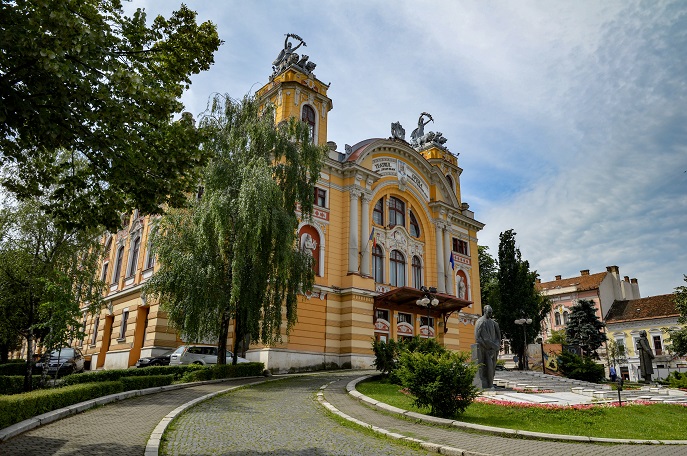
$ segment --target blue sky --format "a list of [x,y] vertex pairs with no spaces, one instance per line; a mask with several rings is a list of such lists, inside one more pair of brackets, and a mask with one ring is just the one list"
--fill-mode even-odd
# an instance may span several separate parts
[[[308,45],[300,50],[318,65],[314,72],[320,80],[332,83],[329,93],[335,108],[330,112],[328,138],[342,147],[370,137],[390,137],[390,124],[398,120],[410,132],[422,111],[430,112],[436,121],[428,126],[448,138],[447,147],[460,156],[462,196],[485,227],[478,240],[497,254],[499,232],[513,228],[522,254],[545,281],[578,275],[583,268],[597,273],[617,264],[622,275],[638,279],[642,296],[672,293],[687,271],[687,2],[639,1],[324,1],[185,1],[188,6],[198,12],[200,21],[213,20],[224,42],[210,71],[195,77],[183,99],[187,110],[197,115],[204,110],[208,97],[218,91],[238,98],[266,84],[272,63],[283,46],[284,33],[297,33]],[[125,3],[127,11],[143,6],[149,15],[166,14],[179,5],[168,0]]]

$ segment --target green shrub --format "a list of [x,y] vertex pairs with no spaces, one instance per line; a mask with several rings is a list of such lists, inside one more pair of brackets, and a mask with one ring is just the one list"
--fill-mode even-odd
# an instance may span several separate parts
[[115,381],[125,377],[153,376],[158,375],[173,375],[175,380],[182,378],[188,372],[200,369],[204,366],[192,365],[176,365],[172,366],[153,366],[145,368],[104,370],[87,372],[80,374],[72,374],[64,377],[62,385],[70,385],[95,382],[104,381]]
[[122,377],[120,380],[125,391],[142,389],[161,386],[170,385],[174,379],[174,374],[169,374],[167,375],[158,375],[142,376]]
[[[23,376],[26,372],[26,365],[25,361],[21,360],[12,360],[12,362],[5,364],[0,364],[0,376]],[[34,366],[34,374],[37,369]]]
[[478,390],[473,384],[473,380],[478,367],[469,361],[469,354],[446,352],[435,354],[431,353],[405,352],[401,354],[398,367],[396,372],[403,385],[415,397],[414,404],[419,407],[430,407],[430,415],[447,418],[454,417],[464,411],[478,395]]
[[576,354],[564,350],[558,357],[559,367],[563,375],[568,378],[597,383],[602,381],[605,373],[603,365],[597,363],[592,359],[588,357],[582,357]]
[[374,340],[372,346],[375,357],[374,364],[375,368],[383,374],[388,375],[395,370],[397,366],[400,347],[398,343],[392,339],[386,342],[382,341]]
[[207,381],[208,380],[240,377],[261,376],[264,370],[264,364],[259,362],[252,362],[250,363],[243,363],[235,365],[221,365],[203,366],[199,369],[189,372],[180,379],[184,382]]
[[113,382],[101,382],[50,389],[38,390],[26,393],[0,397],[0,429],[29,418],[80,402],[123,391],[123,386],[120,381]]
[[673,388],[680,388],[687,389],[687,373],[681,373],[677,371],[672,371],[666,379],[669,386]]
[[[0,376],[0,393],[5,395],[22,393],[24,390],[24,376]],[[36,389],[40,387],[41,377],[40,375],[32,375],[32,389]]]
[[399,344],[401,351],[417,352],[427,354],[442,354],[448,351],[433,338],[420,338],[418,335],[410,339],[404,339]]

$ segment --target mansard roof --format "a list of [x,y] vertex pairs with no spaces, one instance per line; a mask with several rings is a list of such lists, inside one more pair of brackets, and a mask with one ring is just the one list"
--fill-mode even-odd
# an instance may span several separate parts
[[605,318],[606,323],[615,323],[628,321],[672,317],[680,316],[676,306],[674,294],[667,294],[631,300],[614,301]]

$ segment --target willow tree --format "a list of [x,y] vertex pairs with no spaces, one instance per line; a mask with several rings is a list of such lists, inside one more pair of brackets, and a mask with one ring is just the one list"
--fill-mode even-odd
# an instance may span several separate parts
[[314,186],[324,159],[325,149],[312,144],[308,127],[294,118],[275,124],[275,113],[272,106],[262,106],[251,96],[237,102],[226,96],[215,96],[200,125],[205,134],[204,149],[213,156],[205,171],[201,191],[190,200],[188,208],[172,210],[162,217],[152,242],[160,264],[159,270],[148,282],[145,289],[148,295],[158,299],[173,325],[189,340],[218,340],[218,363],[224,363],[230,326],[234,322],[234,364],[237,359],[239,344],[246,336],[268,345],[280,341],[285,317],[287,334],[296,320],[297,293],[311,290],[314,280],[312,257],[298,249],[296,240],[299,218],[308,218],[312,215]]

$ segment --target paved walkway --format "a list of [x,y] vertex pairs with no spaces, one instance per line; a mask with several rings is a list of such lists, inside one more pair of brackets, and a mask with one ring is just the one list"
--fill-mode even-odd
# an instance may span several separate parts
[[[687,447],[680,445],[606,445],[528,440],[487,435],[423,424],[374,410],[347,394],[345,386],[364,372],[341,371],[314,374],[265,383],[218,396],[186,411],[167,431],[164,454],[285,455],[425,455],[431,453],[401,445],[391,439],[381,439],[359,429],[343,426],[329,415],[315,397],[321,390],[325,400],[343,413],[363,422],[396,433],[460,450],[443,454],[488,455],[553,454],[557,456],[574,455],[685,455]],[[203,385],[125,400],[87,411],[30,431],[0,445],[0,455],[142,455],[151,432],[162,418],[180,405],[196,398],[240,384],[260,382],[265,379],[251,379]]]
[[207,384],[124,400],[89,410],[37,428],[8,440],[0,445],[0,455],[40,456],[45,455],[120,455],[124,456],[143,455],[148,438],[159,421],[168,413],[180,405],[207,394],[241,384],[255,383],[255,378]]

